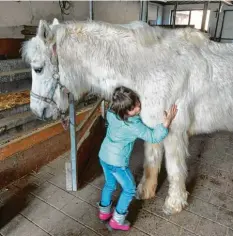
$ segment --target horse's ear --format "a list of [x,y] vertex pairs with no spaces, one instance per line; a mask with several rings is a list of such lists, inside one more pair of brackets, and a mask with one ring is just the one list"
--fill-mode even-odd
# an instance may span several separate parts
[[38,29],[37,34],[43,41],[47,41],[52,40],[53,36],[52,30],[50,28],[47,22],[43,20],[40,20]]
[[59,25],[60,24],[57,18],[54,18],[52,25],[54,26],[55,25]]

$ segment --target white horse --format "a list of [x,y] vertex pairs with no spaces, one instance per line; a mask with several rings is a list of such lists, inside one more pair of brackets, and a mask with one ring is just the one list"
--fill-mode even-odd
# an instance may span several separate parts
[[60,113],[65,112],[68,107],[67,95],[62,90],[63,86],[73,93],[77,101],[84,93],[91,90],[109,99],[116,86],[123,85],[135,90],[140,96],[142,107],[141,116],[144,123],[152,128],[163,120],[163,111],[169,108],[175,102],[178,106],[178,113],[173,123],[168,136],[163,143],[155,145],[149,143],[145,143],[145,152],[144,173],[139,185],[137,193],[142,199],[154,198],[157,185],[157,177],[160,169],[164,148],[169,184],[168,196],[165,201],[164,210],[167,214],[180,212],[187,203],[187,193],[185,183],[187,175],[187,171],[185,158],[188,154],[188,137],[193,134],[213,132],[217,130],[233,130],[233,124],[232,120],[233,114],[233,72],[232,68],[233,58],[233,45],[216,43],[211,41],[202,33],[193,29],[183,29],[167,30],[160,28],[153,28],[141,23],[136,23],[124,26],[93,22],[71,22],[60,25],[56,19],[50,27],[46,22],[41,20],[38,29],[37,35],[25,44],[23,48],[23,56],[31,64],[32,72],[31,109],[39,117],[56,119]]

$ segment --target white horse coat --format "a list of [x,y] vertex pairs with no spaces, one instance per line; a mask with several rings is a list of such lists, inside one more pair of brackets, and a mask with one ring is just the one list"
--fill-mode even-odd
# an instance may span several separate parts
[[[23,50],[23,55],[32,66],[32,92],[40,96],[31,96],[31,110],[39,116],[58,118],[58,111],[65,111],[68,107],[67,97],[59,88],[61,84],[57,83],[54,91],[51,87],[58,75],[61,83],[79,99],[83,93],[91,90],[101,94],[108,100],[117,85],[124,85],[136,91],[140,96],[142,107],[141,116],[144,123],[151,127],[163,121],[163,111],[169,108],[174,102],[178,107],[178,113],[172,124],[168,137],[160,145],[145,144],[145,155],[144,174],[138,188],[138,195],[145,200],[154,196],[157,184],[157,179],[164,149],[165,149],[166,165],[170,185],[164,208],[166,213],[173,213],[180,212],[187,203],[187,194],[185,183],[187,172],[185,158],[188,154],[188,134],[209,133],[218,130],[233,130],[233,83],[233,72],[232,68],[233,58],[233,45],[217,43],[209,40],[203,33],[190,28],[167,30],[158,27],[153,28],[143,23],[135,23],[127,25],[114,25],[105,23],[89,22],[70,22],[66,24],[59,24],[55,19],[53,25],[49,26],[45,21],[41,21],[39,27],[37,35],[25,44]],[[46,102],[38,97],[52,97],[53,102]]]

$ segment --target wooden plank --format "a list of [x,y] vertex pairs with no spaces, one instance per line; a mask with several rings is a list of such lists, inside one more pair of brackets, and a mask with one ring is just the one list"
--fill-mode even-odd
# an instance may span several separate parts
[[105,122],[101,116],[98,117],[98,118],[90,128],[88,137],[85,139],[83,141],[78,149],[77,157],[78,163],[77,170],[78,168],[78,188],[82,188],[87,182],[89,182],[101,174],[102,174],[102,169],[99,163],[98,153],[106,132]]
[[[12,182],[34,171],[38,171],[41,167],[47,164],[58,157],[63,154],[70,149],[70,143],[69,132],[62,132],[61,134],[53,136],[49,139],[42,142],[37,143],[30,148],[29,149],[25,149],[18,153],[16,153],[10,157],[2,161],[0,167],[0,188],[6,186]],[[104,123],[100,115],[100,111],[101,110],[97,109],[82,126],[77,129],[77,137],[80,141],[78,144],[78,168],[79,178],[85,174],[85,179],[90,178],[95,173],[91,173],[87,176],[86,170],[86,166],[95,158],[96,160],[98,157],[98,151],[102,140],[104,136],[105,130]]]
[[3,56],[5,55],[6,57],[4,58],[9,59],[19,58],[21,57],[20,50],[22,46],[22,41],[23,43],[24,39],[8,38],[1,38],[0,41],[0,57],[1,55]]
[[[41,142],[43,142],[57,135],[62,135],[60,134],[65,133],[69,136],[69,132],[64,130],[60,122],[56,122],[56,123],[51,124],[40,129],[30,134],[24,136],[18,139],[14,140],[13,141],[2,146],[0,150],[0,159],[1,161],[15,154],[23,151],[32,147],[37,144]],[[79,123],[83,121],[91,111],[91,108],[88,109],[78,113],[76,116],[76,122]]]

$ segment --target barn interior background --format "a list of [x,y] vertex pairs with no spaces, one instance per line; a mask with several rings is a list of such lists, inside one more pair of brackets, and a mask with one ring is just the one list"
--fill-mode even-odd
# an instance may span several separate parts
[[[0,169],[0,187],[2,187],[0,197],[0,206],[6,199],[8,206],[18,201],[18,198],[14,199],[11,195],[20,188],[25,187],[25,183],[7,185],[28,174],[33,170],[37,171],[42,167],[66,152],[70,148],[67,135],[58,123],[40,121],[31,113],[29,105],[30,100],[29,95],[31,84],[31,70],[21,59],[20,50],[22,42],[34,36],[40,19],[44,19],[51,22],[55,18],[61,21],[72,20],[87,20],[92,16],[94,20],[122,24],[141,19],[145,20],[153,27],[159,26],[171,28],[185,27],[189,26],[207,32],[212,40],[222,43],[233,43],[233,1],[169,1],[163,0],[161,1],[149,1],[143,3],[139,1],[18,1],[0,1],[0,158],[1,162]],[[232,192],[228,192],[228,195],[224,195],[225,200],[217,200],[205,189],[198,198],[205,199],[204,203],[195,201],[199,208],[184,212],[186,220],[192,225],[180,225],[181,221],[172,218],[168,220],[159,210],[156,215],[162,217],[164,223],[173,222],[174,226],[167,235],[225,235],[229,236],[233,235],[232,212],[218,211],[221,217],[220,222],[214,212],[217,208],[224,207],[232,210]],[[99,144],[93,137],[102,138],[101,122],[94,123],[100,112],[96,104],[98,98],[94,95],[89,95],[75,105],[78,112],[76,118],[77,122],[83,122],[78,128],[80,141],[87,130],[92,134],[89,139],[79,145],[83,147],[79,151],[79,156],[85,156],[91,143],[96,145],[95,149],[91,150],[88,155],[95,153]],[[36,185],[41,185],[48,180],[58,186],[60,190],[65,188],[65,177],[58,176],[61,179],[55,179],[55,173],[53,168],[57,164],[51,164],[40,172],[32,175],[25,182],[32,182]],[[16,220],[14,211],[1,223],[0,228],[13,220],[14,224],[26,218],[21,213]],[[134,230],[139,235],[149,235],[150,227],[138,225]],[[51,229],[44,229],[44,223],[37,221],[37,225],[42,228],[41,235],[60,235]],[[12,230],[7,227],[0,231],[0,235],[27,235],[21,232]],[[59,200],[55,205],[56,210],[73,199],[70,195],[66,200]],[[80,198],[89,201],[90,192],[81,193]],[[92,235],[107,235],[100,230],[92,230],[91,233],[86,229]],[[0,211],[1,215],[6,215],[7,207],[2,207]],[[64,160],[60,157],[57,165],[64,167]],[[30,229],[34,229],[35,225],[29,222],[30,216],[27,223]],[[89,187],[92,192],[98,191],[99,183],[96,183],[97,189]],[[88,166],[83,158],[78,164]],[[198,216],[205,220],[196,223]],[[214,223],[216,220],[221,223],[217,227]],[[90,12],[90,4],[94,10]],[[197,229],[201,222],[202,228]],[[23,204],[28,201],[23,198]],[[88,202],[93,205],[93,199]],[[230,163],[225,169],[229,170]],[[54,206],[52,200],[49,204]],[[177,224],[180,228],[177,232]],[[56,148],[51,147],[56,144]],[[213,202],[207,204],[209,200]],[[148,204],[147,209],[151,209]],[[80,234],[85,231],[80,230]],[[37,155],[33,156],[36,151]],[[69,211],[68,207],[65,212]]]
[[[23,41],[28,39],[35,35],[39,20],[44,19],[50,21],[55,17],[61,21],[65,20],[87,20],[90,16],[90,2],[86,1],[49,1],[45,2],[37,1],[0,1],[0,57],[1,61],[0,90],[0,109],[1,111],[0,116],[1,120],[0,127],[1,143],[9,141],[16,134],[21,136],[22,131],[29,131],[44,124],[34,118],[29,109],[29,91],[31,84],[31,76],[27,66],[20,58],[20,48]],[[160,26],[173,28],[190,26],[208,32],[211,39],[224,43],[233,41],[233,7],[230,1],[211,1],[207,2],[201,1],[148,1],[146,9],[146,21],[153,27]],[[94,19],[98,21],[104,21],[112,23],[128,23],[132,21],[141,19],[140,13],[143,6],[140,1],[97,1],[92,3],[94,5],[93,12]],[[11,114],[11,119],[6,121],[5,119],[7,114]]]

